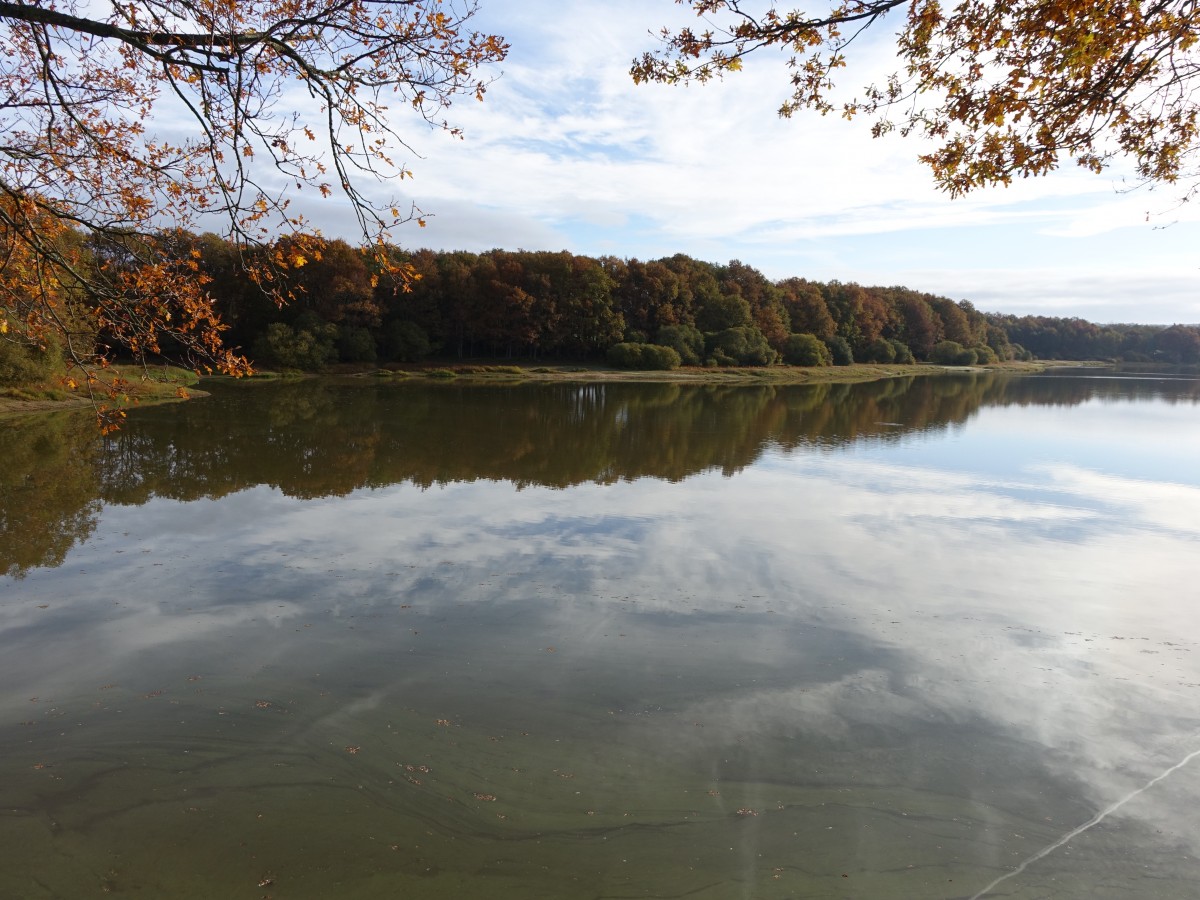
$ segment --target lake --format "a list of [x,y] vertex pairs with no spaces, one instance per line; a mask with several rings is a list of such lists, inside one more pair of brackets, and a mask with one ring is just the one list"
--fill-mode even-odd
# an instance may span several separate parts
[[1041,376],[954,374],[850,385],[486,384],[360,378],[215,385],[210,398],[134,411],[121,431],[101,440],[86,412],[11,419],[0,426],[0,890],[2,898],[669,898],[1193,898],[1200,894],[1200,463],[1200,379],[1079,372]]

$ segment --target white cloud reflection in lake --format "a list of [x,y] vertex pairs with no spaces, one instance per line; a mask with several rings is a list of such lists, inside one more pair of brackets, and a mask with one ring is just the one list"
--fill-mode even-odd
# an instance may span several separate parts
[[[1012,860],[1009,814],[1048,822],[1018,845],[1026,856],[1200,748],[1200,625],[1194,612],[1200,521],[1200,485],[1107,472],[1044,454],[1043,443],[999,467],[917,465],[926,435],[892,446],[772,451],[732,478],[711,470],[674,482],[651,478],[557,489],[484,480],[425,488],[402,484],[302,502],[260,485],[214,500],[105,507],[92,539],[73,550],[63,566],[7,583],[0,619],[7,683],[2,709],[12,713],[33,695],[70,697],[81,685],[117,681],[152,686],[163,672],[188,666],[231,667],[251,680],[270,669],[355,672],[339,722],[367,716],[414,693],[467,694],[485,685],[557,708],[606,703],[621,724],[620,740],[643,757],[758,785],[765,803],[772,784],[839,782],[846,790],[887,791],[901,810],[916,790],[953,797],[975,809],[977,855],[1001,872]],[[1200,794],[1200,771],[1189,765],[1112,815],[1186,854],[1200,853],[1191,819]],[[401,652],[426,653],[424,667],[389,664]],[[987,430],[989,413],[966,426],[964,440]]]

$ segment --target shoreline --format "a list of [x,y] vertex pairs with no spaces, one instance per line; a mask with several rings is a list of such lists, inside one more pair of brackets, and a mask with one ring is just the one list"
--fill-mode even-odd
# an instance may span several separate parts
[[105,407],[127,412],[132,409],[208,396],[208,392],[196,386],[201,379],[191,370],[170,366],[143,367],[128,365],[115,365],[106,370],[123,382],[114,396],[109,396],[104,382],[95,385],[93,394],[88,393],[86,386],[71,388],[60,382],[51,382],[19,388],[0,389],[0,419],[24,415]]
[[[1050,360],[961,367],[929,364],[853,364],[849,366],[804,367],[776,366],[757,368],[683,368],[666,371],[619,370],[600,366],[563,365],[526,367],[513,365],[468,363],[394,368],[347,369],[295,375],[265,373],[236,381],[272,381],[291,378],[374,378],[399,381],[534,382],[568,382],[591,383],[620,382],[744,385],[767,384],[851,384],[899,377],[992,372],[1015,374],[1036,374],[1051,368],[1097,368],[1108,363]],[[142,370],[122,373],[127,382],[122,391],[123,402],[113,403],[99,393],[94,401],[127,411],[143,406],[177,402],[208,396],[208,392],[194,385],[205,381],[184,369],[167,369],[162,377],[146,376]],[[94,400],[84,393],[65,394],[65,388],[41,389],[41,393],[58,393],[64,396],[27,398],[0,395],[0,417],[93,408]],[[222,375],[210,380],[235,381]]]

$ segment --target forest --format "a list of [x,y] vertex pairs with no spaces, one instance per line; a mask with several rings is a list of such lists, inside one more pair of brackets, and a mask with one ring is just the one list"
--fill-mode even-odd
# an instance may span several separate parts
[[[490,250],[484,253],[389,250],[396,263],[410,265],[418,277],[405,291],[373,268],[371,257],[339,240],[329,241],[286,274],[293,300],[281,309],[243,276],[235,250],[215,235],[202,235],[192,246],[227,331],[227,342],[261,366],[315,371],[332,363],[411,363],[429,359],[493,358],[595,362],[640,369],[665,369],[683,366],[845,365],[858,362],[970,365],[1017,359],[1094,359],[1183,364],[1200,362],[1200,326],[1097,325],[1080,319],[983,313],[966,300],[956,301],[903,286],[880,287],[793,277],[775,281],[738,260],[719,265],[681,255],[650,261],[574,255],[568,252]],[[284,240],[273,251],[285,258],[296,258]]]
[[[223,343],[264,370],[322,371],[339,364],[370,365],[487,358],[527,361],[598,363],[647,370],[693,366],[848,365],[856,362],[970,365],[1039,358],[1195,364],[1200,361],[1200,326],[1099,325],[1078,319],[984,313],[967,300],[956,301],[903,286],[882,287],[793,277],[775,281],[738,260],[718,265],[682,255],[651,261],[575,255],[569,252],[491,250],[481,253],[386,248],[386,259],[340,240],[283,239],[249,252],[216,235],[179,232],[161,235],[161,253],[185,262],[224,326]],[[0,341],[0,384],[19,384],[62,370],[61,350],[50,343],[34,352]],[[277,290],[269,293],[246,272],[269,267],[274,259],[288,262],[276,268]],[[120,342],[100,333],[81,337],[120,355]],[[183,355],[165,339],[159,351],[169,360]],[[118,268],[122,261],[108,252],[101,264]],[[395,279],[394,271],[410,272],[413,277]]]

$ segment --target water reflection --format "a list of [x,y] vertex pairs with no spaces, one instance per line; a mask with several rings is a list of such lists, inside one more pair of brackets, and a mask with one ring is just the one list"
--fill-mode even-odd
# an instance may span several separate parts
[[14,426],[0,430],[0,557],[0,576],[18,576],[34,566],[61,565],[71,547],[91,534],[102,502],[98,470],[99,449],[94,428],[89,431],[80,417],[55,415],[15,421]]
[[0,475],[0,559],[4,574],[16,577],[33,565],[59,565],[72,544],[91,534],[100,504],[143,504],[152,496],[188,500],[221,497],[263,484],[296,498],[343,496],[357,489],[407,483],[424,486],[486,479],[555,487],[652,477],[676,481],[714,468],[729,476],[755,463],[768,451],[853,444],[892,446],[916,435],[934,435],[962,425],[984,407],[1064,407],[1110,402],[1200,403],[1200,381],[1080,377],[1030,378],[978,375],[905,378],[855,385],[733,387],[656,384],[462,386],[316,381],[271,385],[219,386],[215,398],[173,407],[138,411],[127,427],[101,444],[87,414],[30,417],[0,431],[0,455],[7,463]]
[[[1004,469],[928,465],[928,455],[971,446],[998,416],[1014,428],[1041,409],[1039,385],[990,382],[996,401],[939,423],[882,400],[858,431],[803,431],[803,398],[755,390],[732,408],[697,398],[681,446],[720,448],[716,456],[658,446],[674,469],[630,474],[610,461],[622,458],[608,430],[569,418],[569,404],[489,413],[511,395],[465,400],[456,440],[433,412],[404,418],[419,398],[382,389],[372,422],[345,421],[347,455],[376,441],[343,497],[321,469],[338,443],[308,449],[301,435],[272,422],[257,434],[261,398],[241,391],[210,404],[204,416],[225,408],[226,439],[203,437],[198,405],[153,413],[104,450],[128,461],[96,461],[104,507],[91,511],[91,533],[59,566],[0,584],[0,840],[29,864],[0,872],[0,896],[80,896],[102,888],[157,896],[969,897],[1199,748],[1200,636],[1190,586],[1200,537],[1200,483],[1153,480],[1146,460],[1127,472],[1081,467],[1058,433],[1052,443],[1014,442]],[[1200,777],[1186,765],[1085,833],[1004,883],[991,896],[1190,897],[1200,876],[1193,819]],[[578,479],[569,490],[547,473],[534,428],[489,436],[480,424],[558,415],[607,449],[554,470]],[[1116,429],[1156,408],[1160,441],[1187,432],[1190,410],[1145,399],[1099,405]],[[625,422],[670,421],[669,406],[625,397]],[[525,453],[545,480],[515,472],[509,451],[522,433],[535,445]],[[228,438],[267,454],[278,445],[288,471],[258,478],[271,467]],[[408,431],[421,421],[444,442],[445,461]],[[172,499],[168,471],[189,478],[187,503]],[[245,457],[245,468],[221,476],[213,459]],[[472,456],[484,462],[472,477],[448,477]]]

